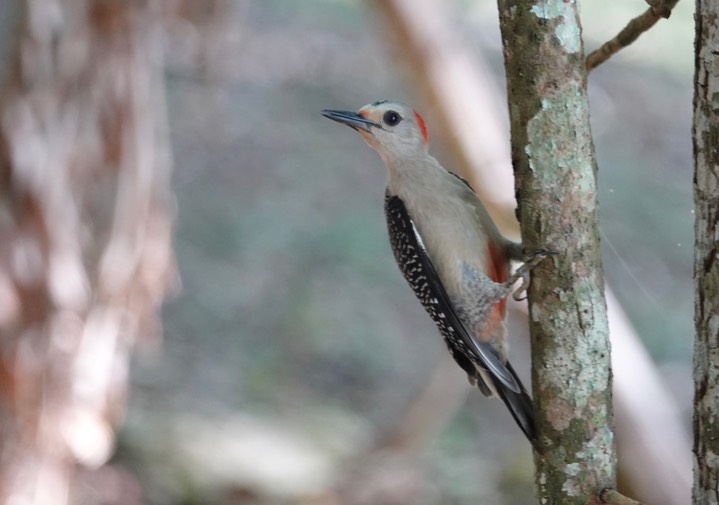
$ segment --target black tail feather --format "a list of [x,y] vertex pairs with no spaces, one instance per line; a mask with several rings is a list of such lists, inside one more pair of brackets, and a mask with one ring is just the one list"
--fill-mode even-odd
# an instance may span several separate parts
[[518,425],[534,448],[538,449],[534,416],[534,409],[532,400],[509,363],[506,363],[506,367],[515,378],[520,385],[521,392],[517,393],[509,389],[499,380],[494,380],[495,387],[499,396],[505,404]]

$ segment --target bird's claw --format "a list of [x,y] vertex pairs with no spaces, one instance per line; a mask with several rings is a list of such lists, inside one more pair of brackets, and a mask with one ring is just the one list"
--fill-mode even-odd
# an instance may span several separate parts
[[512,298],[516,301],[522,301],[527,298],[526,291],[529,286],[530,280],[529,275],[531,270],[547,257],[551,255],[559,254],[558,251],[547,250],[543,249],[538,249],[531,252],[524,257],[524,262],[516,271],[509,280],[509,284],[513,285],[516,281],[521,279],[521,285],[512,294]]
[[526,291],[529,286],[529,277],[527,272],[526,276],[521,276],[521,283],[519,287],[512,294],[512,298],[516,301],[522,301],[527,298]]
[[548,256],[554,255],[558,255],[559,251],[550,250],[544,249],[537,249],[525,255],[524,262],[525,264],[529,263],[533,263],[532,267],[536,265]]

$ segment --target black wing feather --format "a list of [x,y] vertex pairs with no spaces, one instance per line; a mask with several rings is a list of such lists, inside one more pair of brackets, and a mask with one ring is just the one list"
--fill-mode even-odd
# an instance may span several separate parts
[[[425,309],[437,325],[447,344],[454,359],[469,375],[476,378],[481,385],[482,379],[473,367],[472,361],[488,370],[498,394],[507,406],[518,424],[530,441],[534,441],[534,427],[532,402],[511,366],[502,362],[494,349],[487,343],[475,340],[460,320],[423,244],[422,239],[401,199],[396,196],[391,196],[388,191],[385,198],[385,209],[391,245],[397,262],[403,274]],[[486,387],[479,387],[486,393]]]
[[[395,196],[388,196],[385,203],[391,244],[397,261],[407,281],[426,310],[438,326],[443,336],[461,352],[473,355],[481,365],[491,372],[508,388],[518,394],[521,389],[518,382],[506,367],[490,344],[475,340],[466,329],[458,316],[442,283],[425,249],[420,236],[400,198]],[[461,362],[460,366],[465,367]]]

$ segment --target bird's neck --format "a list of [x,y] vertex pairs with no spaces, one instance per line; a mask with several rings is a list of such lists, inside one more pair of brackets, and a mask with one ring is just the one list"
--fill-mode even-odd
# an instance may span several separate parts
[[436,159],[426,153],[415,158],[397,160],[382,157],[387,168],[389,177],[388,187],[390,194],[404,198],[409,195],[419,196],[427,192],[432,192],[434,188],[443,186],[439,181],[449,175]]

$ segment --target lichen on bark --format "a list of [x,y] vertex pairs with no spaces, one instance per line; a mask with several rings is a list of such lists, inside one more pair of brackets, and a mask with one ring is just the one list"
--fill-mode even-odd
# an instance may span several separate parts
[[596,163],[589,119],[581,28],[575,3],[558,0],[531,1],[499,0],[512,133],[512,151],[523,240],[528,251],[541,248],[556,250],[558,254],[535,269],[529,293],[533,365],[532,375],[540,446],[535,458],[537,465],[536,484],[540,503],[584,504],[605,487],[614,487],[616,459],[612,425],[610,353],[597,215]]

